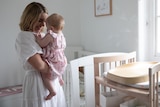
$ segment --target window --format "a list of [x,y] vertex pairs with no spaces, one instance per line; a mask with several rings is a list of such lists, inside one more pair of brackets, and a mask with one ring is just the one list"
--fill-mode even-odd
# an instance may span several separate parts
[[138,30],[139,40],[138,60],[143,61],[160,61],[160,0],[139,0],[138,3],[138,9],[139,23],[138,21],[139,26]]

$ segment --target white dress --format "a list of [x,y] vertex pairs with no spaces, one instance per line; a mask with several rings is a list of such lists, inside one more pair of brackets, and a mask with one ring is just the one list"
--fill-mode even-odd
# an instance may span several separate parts
[[19,57],[19,59],[23,66],[26,72],[23,83],[23,98],[22,107],[66,107],[66,105],[64,93],[62,86],[59,83],[58,77],[57,79],[53,81],[53,85],[56,91],[56,96],[55,96],[50,100],[46,100],[44,99],[48,94],[49,93],[47,89],[45,87],[42,80],[40,73],[33,68],[28,62],[27,60],[32,56],[37,53],[42,53],[42,50],[40,46],[35,42],[35,38],[33,34],[33,32],[29,32],[24,31],[20,32],[16,40],[15,46],[16,48],[17,53]]

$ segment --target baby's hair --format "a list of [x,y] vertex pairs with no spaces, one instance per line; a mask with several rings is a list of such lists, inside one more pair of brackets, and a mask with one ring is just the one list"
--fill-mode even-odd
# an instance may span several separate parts
[[52,26],[57,30],[62,30],[64,26],[65,22],[64,23],[64,18],[60,15],[56,13],[52,14],[47,18],[47,23],[51,26]]

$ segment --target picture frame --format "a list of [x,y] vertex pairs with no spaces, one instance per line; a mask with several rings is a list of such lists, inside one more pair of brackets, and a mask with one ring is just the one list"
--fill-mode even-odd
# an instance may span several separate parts
[[94,5],[95,15],[96,17],[101,16],[112,15],[112,0],[94,0]]

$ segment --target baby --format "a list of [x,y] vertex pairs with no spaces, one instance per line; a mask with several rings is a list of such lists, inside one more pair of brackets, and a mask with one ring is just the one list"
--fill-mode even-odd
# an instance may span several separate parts
[[[64,83],[62,78],[62,74],[63,74],[66,68],[67,63],[67,59],[64,53],[64,49],[66,48],[66,41],[64,35],[63,36],[62,30],[64,26],[64,19],[61,15],[54,13],[47,18],[46,22],[47,32],[47,33],[42,39],[41,35],[35,35],[37,43],[41,46],[43,51],[42,58],[47,62],[50,67],[52,78],[52,79],[56,79],[58,76],[60,84],[63,85]],[[44,99],[48,100],[51,99],[55,94],[56,96],[56,92],[54,88],[53,86],[52,88],[51,80],[49,78],[48,79],[44,73],[41,73],[44,84],[49,91],[49,95]]]

